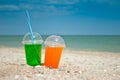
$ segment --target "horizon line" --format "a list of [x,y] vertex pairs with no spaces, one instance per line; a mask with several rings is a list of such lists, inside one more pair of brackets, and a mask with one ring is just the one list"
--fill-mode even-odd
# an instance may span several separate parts
[[[86,35],[78,35],[80,34],[74,35],[76,34],[70,35],[72,34],[64,35],[63,34],[59,36],[120,36],[120,35],[113,35],[115,34],[111,35],[107,34],[108,35],[104,34],[106,35],[98,35],[100,34],[92,35],[94,34]],[[25,36],[23,35],[14,35],[2,34],[4,35],[0,35],[1,36]],[[53,34],[40,34],[43,36],[48,36]],[[55,34],[58,35],[60,34]]]

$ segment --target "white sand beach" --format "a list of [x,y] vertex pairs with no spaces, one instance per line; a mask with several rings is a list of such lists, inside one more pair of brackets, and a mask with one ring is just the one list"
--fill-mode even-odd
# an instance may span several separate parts
[[[26,66],[25,60],[24,49],[22,48],[0,48],[0,80],[120,80],[120,53],[99,52],[95,52],[79,51],[66,51],[68,50],[63,51],[60,64],[59,67],[59,69],[51,69],[44,66],[38,66],[34,68],[27,65]],[[43,53],[42,60],[43,61],[44,59],[44,55]]]

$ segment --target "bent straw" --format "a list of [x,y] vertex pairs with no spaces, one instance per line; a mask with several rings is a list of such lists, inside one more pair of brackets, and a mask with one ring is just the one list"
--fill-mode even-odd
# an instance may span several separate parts
[[28,10],[26,10],[27,20],[27,22],[29,26],[30,33],[32,41],[32,43],[34,43],[34,39],[32,30],[31,25],[30,18]]

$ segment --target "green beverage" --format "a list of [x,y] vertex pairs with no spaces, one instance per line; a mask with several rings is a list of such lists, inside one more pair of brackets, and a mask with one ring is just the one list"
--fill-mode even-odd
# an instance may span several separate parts
[[24,44],[26,57],[26,62],[28,65],[33,66],[41,65],[41,55],[42,45],[40,44]]

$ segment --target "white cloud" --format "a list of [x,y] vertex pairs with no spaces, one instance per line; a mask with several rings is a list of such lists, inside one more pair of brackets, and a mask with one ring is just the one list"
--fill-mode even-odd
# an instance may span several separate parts
[[101,3],[106,3],[112,5],[120,5],[120,0],[45,0],[45,3],[52,4],[74,4],[83,2],[86,3],[90,2]]
[[46,0],[47,3],[52,4],[74,4],[80,2],[80,0]]
[[[0,5],[0,11],[5,10],[10,11],[10,10],[14,11],[18,11],[23,10],[23,11],[27,9],[27,10],[31,10],[33,12],[38,12],[42,14],[52,14],[55,15],[53,14],[58,15],[63,15],[76,13],[78,9],[74,9],[74,7],[70,4],[76,3],[80,0],[46,0],[47,3],[40,3],[41,1],[40,2],[36,1],[39,3],[31,3],[34,1],[30,0],[28,1],[30,2],[22,2],[18,4],[20,5],[14,5],[16,4],[12,5]],[[56,6],[56,4],[65,4],[62,6]],[[22,0],[20,1],[25,1],[23,0]]]
[[0,5],[0,10],[19,10],[19,7],[15,5]]
[[53,5],[40,5],[28,4],[22,4],[18,6],[23,10],[27,10],[25,9],[36,11],[48,12],[52,11],[50,12],[55,11],[58,9]]
[[87,2],[91,2],[102,3],[106,3],[110,5],[120,5],[120,0],[82,0],[80,1]]
[[[20,1],[19,5],[14,5],[16,4],[12,5],[4,4],[5,5],[0,5],[0,11],[3,10],[27,10],[25,9],[36,11],[43,13],[60,14],[70,14],[77,13],[79,10],[79,6],[78,8],[73,6],[75,5],[73,4],[82,3],[82,2],[86,3],[90,2],[103,3],[115,4],[116,3],[117,5],[117,0],[43,0],[45,1],[41,0],[18,0]],[[55,6],[58,4],[63,5],[61,6]]]
[[74,10],[73,6],[67,5],[61,6],[57,6],[53,4],[29,4],[23,3],[19,5],[19,7],[21,10],[25,10],[26,9],[31,10],[35,12],[38,11],[36,12],[40,12],[44,14],[60,14],[58,15],[63,14],[61,15],[65,14],[69,14],[74,13],[78,10],[76,9]]
[[67,15],[72,14],[77,12],[77,9],[73,10],[70,9],[73,7],[67,6],[61,7],[57,7],[54,5],[45,5],[38,8],[40,9],[36,10],[35,10],[32,12],[34,17],[38,17],[38,15]]

